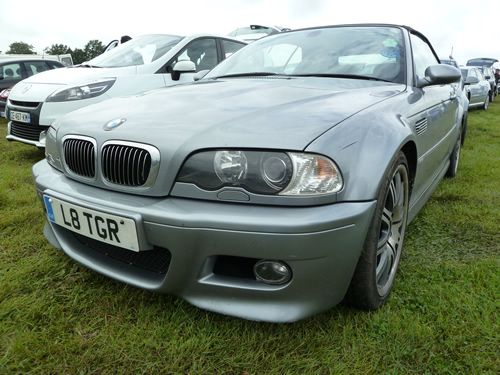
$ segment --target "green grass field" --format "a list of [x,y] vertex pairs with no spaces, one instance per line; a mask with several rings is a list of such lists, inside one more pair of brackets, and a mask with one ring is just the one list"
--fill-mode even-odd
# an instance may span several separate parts
[[340,374],[500,374],[500,97],[487,111],[472,110],[469,115],[468,132],[457,177],[443,181],[431,199],[409,227],[402,261],[391,298],[382,309],[370,313],[354,310],[341,305],[319,315],[291,324],[271,324],[246,321],[201,310],[176,297],[146,292],[111,280],[85,268],[48,244],[43,235],[44,217],[32,183],[31,165],[44,157],[44,152],[28,145],[6,142],[6,119],[0,121],[0,374],[171,374]]

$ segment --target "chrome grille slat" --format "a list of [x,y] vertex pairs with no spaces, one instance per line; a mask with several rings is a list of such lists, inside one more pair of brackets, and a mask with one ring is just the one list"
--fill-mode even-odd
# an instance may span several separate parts
[[[95,158],[93,149],[94,148],[89,145],[87,145],[85,155],[85,159],[88,160],[94,160]],[[94,166],[86,165],[85,171],[88,175],[92,175],[92,169],[96,167]]]
[[[139,169],[143,171],[145,171],[146,170],[148,161],[147,156],[144,152],[141,152],[140,159],[141,160],[143,164],[142,168]],[[138,175],[137,178],[140,179],[144,179],[146,177],[143,173],[143,175]]]

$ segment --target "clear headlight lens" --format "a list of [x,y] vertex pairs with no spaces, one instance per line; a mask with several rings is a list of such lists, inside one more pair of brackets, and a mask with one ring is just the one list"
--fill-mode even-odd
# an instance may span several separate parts
[[313,195],[335,193],[342,189],[343,181],[339,170],[333,161],[323,156],[311,154],[297,153],[249,151],[231,150],[200,152],[190,157],[181,168],[177,181],[195,184],[205,190],[214,191],[226,186],[240,187],[256,194],[266,194],[296,196],[305,195]]
[[47,102],[60,102],[78,100],[91,98],[99,96],[103,94],[110,89],[115,82],[117,78],[107,78],[99,80],[80,85],[67,88],[63,88],[54,92],[47,98]]
[[340,191],[343,185],[343,180],[339,170],[335,163],[329,159],[323,156],[317,155],[298,153],[291,153],[295,177],[283,192],[280,193],[283,195],[306,195],[325,194]]

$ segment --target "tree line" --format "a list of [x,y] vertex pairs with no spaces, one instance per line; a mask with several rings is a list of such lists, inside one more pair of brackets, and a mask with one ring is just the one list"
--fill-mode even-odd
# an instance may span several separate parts
[[[83,49],[78,48],[72,49],[66,45],[60,44],[54,44],[50,47],[44,48],[44,53],[51,55],[71,54],[75,65],[80,64],[93,58],[103,53],[105,49],[105,47],[101,41],[97,40],[90,40]],[[9,50],[4,53],[8,54],[36,54],[32,45],[24,42],[15,42],[9,45]]]

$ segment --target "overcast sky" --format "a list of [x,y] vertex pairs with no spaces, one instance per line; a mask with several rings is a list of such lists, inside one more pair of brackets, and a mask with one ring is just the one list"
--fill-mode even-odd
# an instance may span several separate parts
[[0,0],[0,52],[5,53],[13,42],[23,42],[32,45],[38,54],[54,44],[62,44],[72,48],[83,49],[89,40],[99,40],[105,45],[110,41],[124,35],[136,36],[153,33],[187,35],[202,32],[212,32],[225,35],[235,28],[252,24],[274,24],[286,27],[297,28],[347,23],[393,23],[411,26],[427,36],[441,57],[448,57],[453,47],[453,55],[460,64],[465,64],[468,59],[476,57],[492,57],[500,59],[500,0],[420,0],[414,1],[388,0],[360,0],[356,1],[312,0],[138,0],[90,0],[80,1]]

